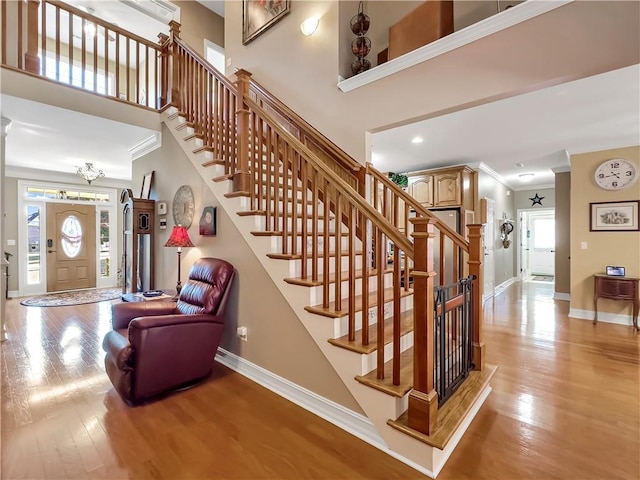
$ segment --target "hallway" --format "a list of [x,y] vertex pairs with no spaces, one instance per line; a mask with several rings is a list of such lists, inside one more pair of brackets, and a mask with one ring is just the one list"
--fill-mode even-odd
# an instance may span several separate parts
[[[136,409],[125,406],[112,388],[104,372],[101,338],[109,328],[110,301],[73,307],[38,308],[20,306],[17,300],[10,300],[7,313],[10,340],[2,344],[2,478],[168,478],[172,479],[201,478],[325,479],[334,478],[424,478],[420,474],[347,433],[217,363],[212,377],[197,387]],[[498,365],[493,390],[442,471],[438,479],[485,478],[513,479],[538,478],[636,478],[640,469],[638,339],[630,327],[567,318],[568,302],[554,301],[552,285],[539,283],[516,284],[486,303],[484,339],[489,363]]]

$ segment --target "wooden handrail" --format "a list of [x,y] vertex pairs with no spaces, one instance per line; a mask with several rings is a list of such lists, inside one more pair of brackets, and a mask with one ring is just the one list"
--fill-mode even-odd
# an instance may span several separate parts
[[363,168],[363,165],[359,163],[328,139],[310,124],[277,98],[262,85],[252,78],[250,82],[250,90],[256,94],[260,94],[262,98],[270,107],[281,115],[288,118],[298,129],[304,131],[305,135],[311,138],[327,152],[331,154],[345,169],[355,174]]
[[[308,148],[303,144],[293,135],[276,122],[272,122],[271,126],[278,134],[286,139],[293,146],[297,153],[302,154],[312,162],[317,169],[322,171],[324,175],[333,181],[335,186],[340,187],[339,191],[361,210],[374,225],[379,228],[382,232],[411,258],[413,249],[412,243],[395,228],[391,226],[387,220],[376,210],[344,180],[340,177],[323,162]],[[245,102],[256,112],[264,118],[269,118],[269,115],[257,102],[250,98],[245,98]]]
[[155,49],[160,47],[154,42],[139,36],[105,20],[95,16],[85,11],[75,7],[67,3],[57,0],[42,0],[43,3],[47,3],[74,14],[74,15],[118,33],[126,37],[139,43]]
[[374,168],[372,164],[367,163],[367,173],[376,178],[388,188],[392,190],[394,194],[400,198],[414,210],[419,216],[434,219],[434,226],[439,230],[444,233],[458,246],[468,253],[469,249],[469,242],[462,237],[459,233],[452,229],[422,205],[413,197],[395,185],[390,179]]
[[208,72],[210,73],[227,88],[231,90],[236,89],[235,84],[203,58],[187,44],[183,40],[179,38],[174,38],[174,42],[186,51],[196,62],[199,65]]

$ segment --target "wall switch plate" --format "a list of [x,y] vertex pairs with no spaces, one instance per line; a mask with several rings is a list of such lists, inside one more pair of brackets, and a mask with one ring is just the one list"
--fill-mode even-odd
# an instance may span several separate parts
[[165,230],[167,227],[167,220],[165,219],[160,219],[159,223],[159,227],[160,229]]
[[167,203],[165,202],[158,202],[157,205],[157,211],[158,215],[166,215],[167,213]]
[[584,250],[588,249],[588,245],[587,242],[581,242],[581,249],[586,249]]
[[7,242],[7,246],[15,246],[16,244],[16,240],[14,239],[8,239]]

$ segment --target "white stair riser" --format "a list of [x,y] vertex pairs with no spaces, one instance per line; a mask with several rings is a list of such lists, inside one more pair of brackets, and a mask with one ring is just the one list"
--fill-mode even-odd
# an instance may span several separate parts
[[[289,277],[298,278],[301,276],[301,272],[302,260],[291,260],[289,270],[290,272]],[[341,266],[340,270],[343,271],[347,269],[349,264],[349,259],[346,257],[341,257]],[[317,262],[319,275],[323,275],[324,258],[318,258]],[[330,273],[334,272],[337,265],[335,260],[332,256],[328,264]],[[308,275],[310,279],[312,272],[312,260],[310,256],[307,261]],[[362,255],[357,255],[355,261],[356,265],[356,269],[360,269],[362,264]]]
[[[310,287],[309,297],[310,305],[315,305],[321,303],[323,300],[323,286]],[[341,296],[345,299],[348,297],[349,282],[346,273],[342,278],[341,284],[342,292]],[[370,277],[368,282],[369,292],[370,293],[377,291],[377,277]],[[391,273],[387,273],[384,277],[384,288],[391,288],[393,284],[393,277]],[[362,278],[357,278],[355,284],[355,295],[362,295],[362,287],[363,285]],[[332,301],[335,299],[335,283],[331,283],[329,290],[329,300]]]
[[[348,315],[335,319],[334,326],[334,331],[333,338],[340,338],[348,333]],[[400,311],[403,312],[413,308],[413,295],[400,298]],[[377,304],[376,306],[370,307],[368,316],[370,328],[372,328],[377,322]],[[391,318],[393,314],[393,301],[385,302],[384,311],[384,318]],[[362,326],[362,312],[356,312],[355,317],[355,327],[356,331],[360,330]],[[349,304],[344,304],[343,310],[348,305]]]
[[[273,236],[271,239],[271,253],[282,253],[282,247],[285,241],[282,236]],[[317,244],[318,246],[318,255],[323,254],[324,250],[324,246],[325,238],[318,234]],[[345,253],[348,249],[349,240],[348,237],[342,236],[340,238],[341,251]],[[334,253],[337,242],[335,234],[328,237],[329,243],[329,251]],[[300,254],[302,251],[302,235],[297,235],[295,241],[296,249],[296,253]],[[306,251],[310,254],[314,244],[312,235],[307,235],[307,247]],[[293,252],[293,244],[291,234],[286,239],[286,244],[288,248],[288,254]],[[361,251],[361,241],[355,241],[355,247],[357,251]]]
[[[362,355],[362,370],[360,375],[366,375],[377,368],[377,364],[378,352],[376,351],[366,355]],[[413,342],[414,337],[413,332],[410,332],[400,337],[400,353],[404,352],[413,346],[414,340]],[[385,344],[384,351],[384,361],[386,362],[393,359],[393,343]]]

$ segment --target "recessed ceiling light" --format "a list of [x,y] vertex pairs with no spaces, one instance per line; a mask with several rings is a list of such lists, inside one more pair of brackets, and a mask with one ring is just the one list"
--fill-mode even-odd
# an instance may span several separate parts
[[416,136],[410,141],[414,144],[419,144],[423,142],[424,141],[422,137]]
[[529,182],[533,178],[535,174],[533,173],[525,173],[518,175],[520,181],[523,182]]
[[524,163],[516,163],[515,166],[520,168],[524,167]]

